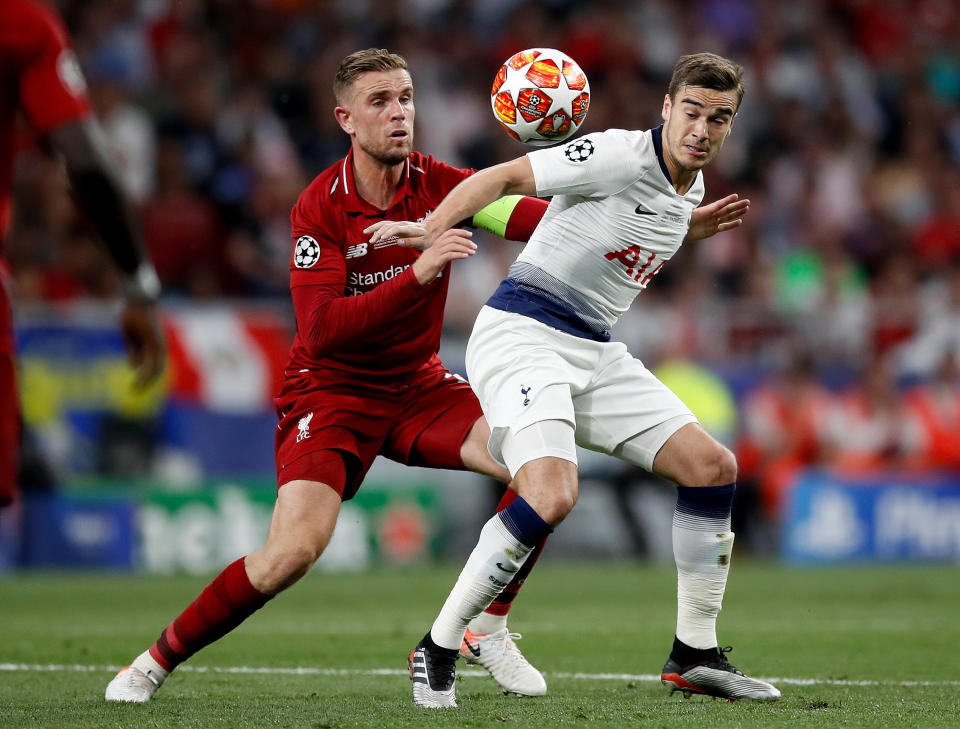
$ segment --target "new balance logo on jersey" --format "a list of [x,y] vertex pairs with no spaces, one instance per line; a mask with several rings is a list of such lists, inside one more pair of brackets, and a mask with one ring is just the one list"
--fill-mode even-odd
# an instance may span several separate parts
[[349,246],[347,248],[344,255],[345,259],[358,258],[366,255],[368,248],[368,242],[363,242],[358,244]]
[[298,434],[296,439],[298,443],[305,439],[309,438],[310,436],[309,430],[311,421],[313,417],[313,413],[311,412],[300,419],[298,423]]
[[521,393],[524,397],[523,406],[526,406],[530,404],[530,400],[528,394],[532,388],[531,386],[524,387],[522,384],[520,388]]

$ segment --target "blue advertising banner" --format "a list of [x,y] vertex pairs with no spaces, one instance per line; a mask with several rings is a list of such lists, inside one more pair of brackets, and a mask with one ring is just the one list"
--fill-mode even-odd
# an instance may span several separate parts
[[93,499],[54,494],[29,495],[25,500],[22,515],[21,563],[26,566],[41,567],[106,567],[118,569],[132,568],[135,539],[135,505],[125,499]]
[[852,561],[884,562],[891,561],[960,561],[960,477],[883,474],[863,479],[845,478],[822,472],[812,471],[804,474],[793,487],[784,509],[783,555],[793,563],[838,563]]

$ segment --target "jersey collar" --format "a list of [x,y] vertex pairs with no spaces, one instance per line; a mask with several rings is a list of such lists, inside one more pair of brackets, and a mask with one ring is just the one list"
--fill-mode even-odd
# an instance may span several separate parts
[[672,186],[673,184],[672,179],[664,160],[662,145],[662,137],[663,123],[651,130],[652,139],[655,153],[660,167],[668,183]]
[[[345,211],[349,213],[371,215],[381,215],[384,211],[379,209],[362,198],[357,192],[352,162],[354,157],[352,147],[348,154],[341,163],[337,177],[331,187],[330,193],[331,198],[341,203]],[[412,162],[413,152],[404,163],[404,168],[399,187],[390,207],[396,206],[403,198],[414,194],[411,178],[411,165],[416,169],[421,169]]]

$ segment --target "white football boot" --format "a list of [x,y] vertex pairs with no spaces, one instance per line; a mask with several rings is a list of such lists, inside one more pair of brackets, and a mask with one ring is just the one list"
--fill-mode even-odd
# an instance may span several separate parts
[[106,687],[105,696],[106,701],[119,702],[144,703],[150,700],[169,675],[146,651],[135,659],[132,664],[119,671]]
[[511,693],[521,696],[541,696],[546,694],[547,686],[543,675],[527,661],[515,643],[522,636],[518,633],[509,633],[505,627],[494,632],[486,634],[477,634],[467,629],[460,650],[460,655],[465,657],[469,663],[479,665],[486,669],[497,682],[505,693]]

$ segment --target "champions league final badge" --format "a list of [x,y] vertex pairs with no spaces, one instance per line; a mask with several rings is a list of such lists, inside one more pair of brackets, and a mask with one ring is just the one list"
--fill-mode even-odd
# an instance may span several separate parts
[[308,268],[313,266],[318,260],[320,256],[320,249],[319,245],[315,239],[309,236],[302,236],[297,239],[294,254],[294,263],[297,268]]
[[583,162],[593,155],[595,150],[595,146],[592,141],[585,139],[580,139],[568,144],[564,149],[564,153],[567,159],[573,162],[578,163]]

